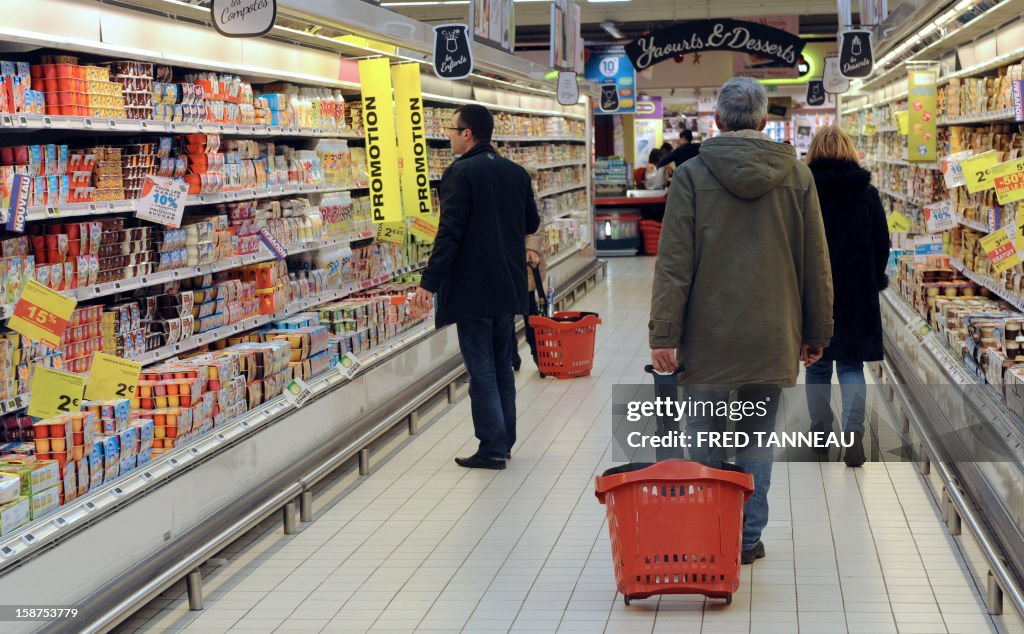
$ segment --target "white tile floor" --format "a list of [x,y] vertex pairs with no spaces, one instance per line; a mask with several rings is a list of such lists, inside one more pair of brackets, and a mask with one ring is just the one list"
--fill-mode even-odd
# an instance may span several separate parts
[[743,570],[742,584],[731,605],[688,595],[637,600],[627,609],[615,590],[604,509],[593,496],[593,477],[612,464],[610,442],[611,385],[644,380],[640,368],[647,362],[646,327],[652,259],[633,258],[610,261],[607,280],[577,306],[602,313],[593,376],[569,381],[542,380],[524,369],[517,381],[521,441],[507,471],[463,471],[451,459],[475,450],[467,398],[459,402],[330,507],[319,496],[317,519],[293,536],[283,536],[278,518],[270,519],[206,566],[207,608],[189,613],[180,584],[123,624],[119,631],[256,632],[652,632],[853,634],[1022,632],[1015,618],[990,618],[956,542],[946,534],[922,479],[910,464],[872,462],[854,471],[839,463],[777,463],[770,496],[771,519],[764,536],[768,557]]

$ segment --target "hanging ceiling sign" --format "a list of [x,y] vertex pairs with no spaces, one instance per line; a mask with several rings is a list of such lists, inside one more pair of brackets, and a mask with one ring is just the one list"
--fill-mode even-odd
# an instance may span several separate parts
[[473,58],[468,36],[468,27],[463,24],[448,24],[433,26],[435,35],[433,68],[436,75],[441,79],[456,80],[466,78],[473,70]]
[[839,70],[843,77],[850,78],[861,78],[868,77],[873,69],[873,56],[871,32],[863,30],[844,31],[841,36],[839,63]]
[[804,40],[792,33],[756,23],[724,18],[679,23],[643,36],[625,46],[626,53],[636,69],[640,70],[676,56],[715,50],[750,54],[795,67],[805,44]]
[[808,106],[820,106],[824,104],[826,100],[826,95],[823,82],[822,80],[811,80],[808,82],[806,100]]
[[850,87],[850,81],[841,74],[839,68],[839,56],[830,56],[825,58],[825,62],[822,81],[825,92],[829,94],[841,94],[847,92]]
[[568,106],[577,104],[579,99],[579,89],[577,79],[577,73],[570,71],[559,71],[557,85],[557,100],[559,104]]
[[267,34],[275,25],[277,13],[277,0],[213,0],[211,4],[211,15],[215,29],[222,35],[228,37],[257,37]]

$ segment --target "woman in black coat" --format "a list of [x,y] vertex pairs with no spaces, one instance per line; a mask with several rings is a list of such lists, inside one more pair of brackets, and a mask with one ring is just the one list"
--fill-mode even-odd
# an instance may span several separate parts
[[866,391],[863,362],[882,360],[883,354],[879,293],[887,286],[886,270],[890,246],[887,223],[878,190],[870,184],[871,174],[859,166],[857,153],[850,137],[838,127],[826,126],[818,130],[810,145],[807,160],[815,180],[823,217],[831,264],[834,295],[833,305],[834,335],[821,360],[806,368],[806,381],[812,431],[831,432],[834,418],[830,405],[831,387],[813,387],[831,385],[834,362],[841,388],[843,432],[854,434],[854,444],[846,450],[845,461],[849,467],[861,466],[865,460],[863,444]]

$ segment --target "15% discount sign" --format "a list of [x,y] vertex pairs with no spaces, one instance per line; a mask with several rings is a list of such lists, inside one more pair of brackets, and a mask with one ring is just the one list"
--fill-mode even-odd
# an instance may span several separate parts
[[60,345],[63,334],[68,324],[77,302],[33,280],[29,280],[14,308],[13,315],[8,322],[8,328],[31,339],[39,342],[51,349],[57,349]]

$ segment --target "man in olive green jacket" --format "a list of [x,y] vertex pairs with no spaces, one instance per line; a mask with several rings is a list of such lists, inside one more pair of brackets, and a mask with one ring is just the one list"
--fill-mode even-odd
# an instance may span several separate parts
[[[717,99],[716,122],[722,133],[702,143],[698,156],[678,167],[670,184],[653,284],[649,338],[654,369],[670,373],[682,364],[680,384],[691,387],[686,395],[728,401],[731,390],[737,390],[737,400],[766,403],[766,415],[737,421],[737,431],[772,431],[782,386],[795,384],[801,360],[807,365],[819,359],[832,334],[832,285],[827,245],[813,176],[788,144],[775,143],[761,131],[766,126],[767,97],[761,85],[751,78],[735,78],[722,85]],[[771,474],[772,450],[751,446],[736,453],[736,463],[755,476],[755,492],[746,505],[743,541],[743,563],[765,556],[760,537],[767,520],[767,495]],[[722,431],[726,419],[690,416],[687,422],[687,434],[695,444],[698,432]],[[723,460],[723,452],[691,445],[690,458],[703,461]]]

